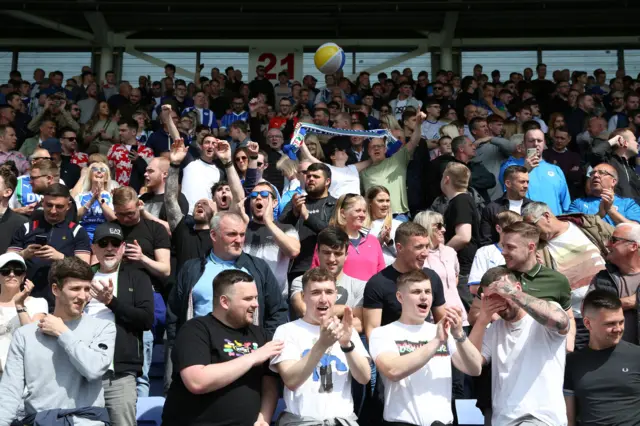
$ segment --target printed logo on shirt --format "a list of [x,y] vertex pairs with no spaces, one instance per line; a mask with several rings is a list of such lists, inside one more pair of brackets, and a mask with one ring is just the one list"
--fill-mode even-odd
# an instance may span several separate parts
[[246,342],[242,343],[235,340],[224,339],[225,342],[223,350],[225,352],[231,357],[238,357],[249,354],[258,349],[258,343]]
[[556,175],[555,174],[554,171],[548,171],[548,176],[552,177]]
[[[334,355],[328,354],[324,354],[319,363],[313,371],[312,378],[314,382],[320,382],[319,392],[322,393],[331,392],[333,389],[333,372],[334,364],[337,371],[340,372],[348,372],[348,367],[339,358]],[[301,357],[304,358],[310,351],[310,349],[305,349],[302,353]]]
[[[417,350],[421,347],[429,343],[428,341],[411,342],[407,340],[397,341],[395,342],[401,356],[410,354]],[[448,356],[450,355],[447,344],[442,344],[436,351],[435,356]]]

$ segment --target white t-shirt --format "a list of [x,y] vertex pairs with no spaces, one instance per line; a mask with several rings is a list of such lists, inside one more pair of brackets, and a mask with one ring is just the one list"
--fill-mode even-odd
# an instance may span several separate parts
[[360,194],[360,179],[358,171],[355,165],[349,165],[345,167],[338,167],[329,165],[331,172],[331,183],[329,189],[330,195],[337,199],[341,196],[349,193]]
[[[344,305],[353,308],[362,307],[363,305],[364,289],[366,285],[366,282],[349,276],[344,273],[342,273],[336,283],[338,293],[336,303],[336,305]],[[291,296],[303,291],[302,276],[299,276],[292,281],[291,288]]]
[[[422,426],[430,426],[435,420],[447,424],[454,421],[451,409],[452,386],[451,365],[451,357],[456,351],[456,343],[450,334],[447,343],[441,346],[427,364],[411,375],[397,382],[392,381],[381,375],[384,386],[384,420],[391,422],[402,422]],[[420,325],[408,325],[396,321],[385,326],[376,328],[372,331],[369,347],[374,362],[381,353],[389,353],[405,355],[413,352],[435,338],[437,326],[426,322]]]
[[[0,307],[0,378],[4,370],[12,337],[15,330],[21,326],[16,308],[13,306],[8,307]],[[28,297],[25,302],[24,306],[28,314],[32,317],[39,313],[48,313],[48,304],[45,298]]]
[[[286,404],[286,411],[294,415],[310,417],[319,420],[351,416],[354,412],[354,406],[351,391],[351,376],[345,355],[340,348],[340,343],[336,342],[322,358],[319,364],[309,378],[299,387],[293,391],[284,386],[284,400]],[[271,369],[275,371],[274,365],[290,360],[297,361],[301,359],[307,354],[318,339],[320,334],[320,327],[300,319],[279,326],[272,339],[284,341],[284,348],[281,354],[271,360]],[[353,329],[351,341],[356,345],[354,351],[366,357],[370,358],[357,332]],[[321,390],[327,383],[332,383],[333,391]],[[330,367],[331,376],[325,375],[324,367]]]
[[192,214],[195,204],[201,199],[212,199],[211,189],[213,185],[219,181],[221,177],[221,173],[216,165],[207,163],[199,159],[188,164],[183,171],[182,189],[181,191],[185,196],[189,204],[189,208],[188,212]]
[[447,124],[441,121],[430,122],[425,120],[421,126],[421,136],[428,140],[440,139],[440,135],[439,131],[441,127]]
[[[112,310],[95,298],[91,298],[90,302],[84,307],[84,313],[89,316],[96,318],[103,319],[113,322],[115,322],[115,316]],[[93,282],[100,281],[101,284],[108,284],[110,278],[113,283],[113,294],[117,295],[117,280],[118,270],[107,274],[98,271],[94,275]]]
[[566,337],[541,325],[528,315],[516,323],[508,323],[502,320],[495,321],[487,330],[482,344],[482,356],[492,365],[492,394],[493,408],[492,425],[504,425],[519,424],[512,421],[530,414],[551,426],[567,426],[566,408],[563,396],[563,387],[566,350]]
[[489,269],[496,266],[500,266],[505,264],[505,260],[503,256],[502,251],[496,243],[479,248],[476,252],[470,272],[468,281],[468,285],[479,285],[482,277]]
[[514,212],[518,214],[521,214],[523,202],[523,200],[509,200],[509,210]]

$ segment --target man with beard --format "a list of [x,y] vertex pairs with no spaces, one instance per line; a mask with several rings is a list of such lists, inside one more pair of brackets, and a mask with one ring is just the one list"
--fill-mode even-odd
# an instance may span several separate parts
[[[52,291],[55,296],[55,310],[38,322],[28,324],[15,330],[10,346],[5,370],[0,383],[0,422],[3,426],[13,424],[23,399],[27,418],[19,420],[19,424],[33,424],[37,415],[63,423],[91,426],[109,423],[109,418],[104,401],[102,378],[112,364],[116,337],[116,327],[112,322],[83,315],[83,311],[90,298],[92,271],[88,264],[80,259],[70,256],[54,263],[49,274]],[[30,391],[25,395],[25,388]]]
[[276,188],[268,182],[262,182],[255,186],[253,190],[249,195],[252,218],[248,225],[245,240],[244,251],[251,255],[265,260],[276,278],[277,282],[281,284],[282,297],[286,300],[289,294],[289,287],[287,277],[287,272],[291,259],[296,257],[300,252],[300,243],[298,233],[292,225],[279,223],[274,220],[274,213],[278,208],[278,193]]
[[315,163],[308,166],[305,175],[305,185],[306,193],[300,194],[296,192],[279,217],[279,221],[284,224],[294,225],[298,229],[301,245],[300,253],[294,261],[289,273],[289,282],[301,275],[310,268],[316,244],[317,234],[322,230],[327,227],[330,219],[333,215],[337,200],[328,193],[328,189],[331,183],[331,171],[327,165],[322,163]]
[[283,350],[283,341],[269,341],[265,331],[255,324],[261,309],[259,287],[252,276],[240,270],[232,269],[220,272],[213,280],[208,280],[209,293],[215,297],[209,313],[191,320],[185,324],[177,340],[173,357],[176,373],[168,394],[163,413],[163,424],[168,426],[233,424],[240,425],[269,426],[278,399],[277,379],[268,369],[268,361]]
[[[482,299],[480,313],[469,338],[482,355],[483,363],[492,365],[492,385],[493,413],[491,421],[494,425],[516,424],[521,425],[567,425],[567,416],[561,390],[565,367],[567,336],[571,328],[571,321],[566,312],[555,303],[539,299],[523,291],[527,283],[521,283],[507,267],[499,266],[488,270],[482,278],[479,291]],[[492,319],[496,314],[501,318],[492,323]]]
[[105,403],[112,425],[136,425],[136,377],[142,373],[144,358],[138,349],[143,338],[143,332],[151,329],[154,319],[154,302],[153,289],[148,275],[129,264],[122,264],[125,247],[123,233],[119,225],[112,223],[103,223],[96,228],[92,250],[98,261],[90,290],[91,299],[85,308],[85,314],[90,317],[104,319],[116,324],[116,338],[113,365],[103,378]]
[[585,323],[590,332],[589,348],[568,355],[564,378],[564,394],[569,426],[574,426],[579,415],[580,423],[585,425],[606,424],[612,425],[635,424],[640,414],[639,406],[640,382],[637,378],[637,360],[640,355],[640,347],[625,341],[621,341],[626,325],[622,302],[616,295],[604,290],[595,290],[586,296],[583,305],[583,315]]
[[192,316],[199,317],[207,315],[213,310],[214,296],[211,281],[224,270],[240,270],[250,273],[258,288],[259,314],[254,317],[254,324],[262,326],[270,337],[278,326],[286,321],[287,306],[281,295],[281,289],[265,260],[243,253],[246,231],[246,225],[244,219],[240,214],[232,212],[219,212],[211,220],[210,236],[213,249],[205,256],[187,261],[182,267],[177,279],[177,283],[172,290],[169,299],[170,310],[177,316],[177,331]]

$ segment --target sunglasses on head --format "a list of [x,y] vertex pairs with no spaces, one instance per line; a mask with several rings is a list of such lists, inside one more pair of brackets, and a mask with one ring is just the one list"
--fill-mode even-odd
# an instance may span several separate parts
[[266,198],[272,195],[272,193],[268,191],[264,190],[265,191],[254,191],[250,193],[250,197],[253,198],[257,198],[259,194],[262,198]]
[[119,247],[122,245],[122,241],[112,238],[104,238],[97,242],[97,244],[99,247],[104,249],[105,248],[110,244],[114,247]]
[[26,270],[24,268],[20,267],[14,267],[8,266],[10,267],[4,267],[0,269],[0,275],[6,277],[10,275],[12,273],[16,276],[22,275],[25,274]]

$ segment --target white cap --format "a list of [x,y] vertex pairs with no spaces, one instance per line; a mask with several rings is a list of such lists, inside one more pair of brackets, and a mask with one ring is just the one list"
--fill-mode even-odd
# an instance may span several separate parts
[[4,267],[7,264],[11,262],[16,262],[20,263],[26,270],[26,265],[24,259],[18,254],[14,252],[11,252],[0,255],[0,268]]

